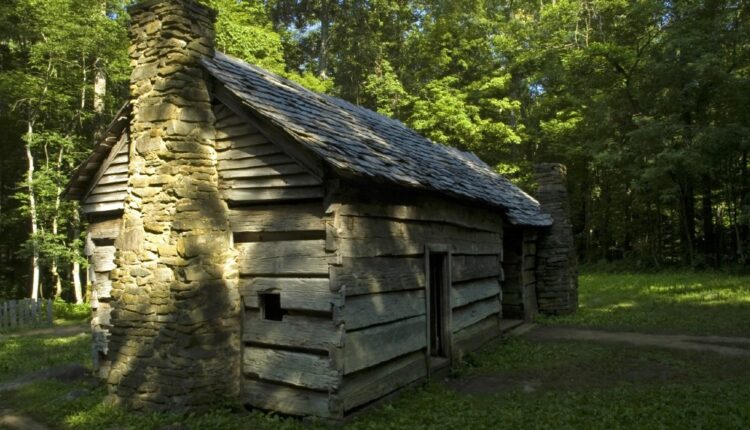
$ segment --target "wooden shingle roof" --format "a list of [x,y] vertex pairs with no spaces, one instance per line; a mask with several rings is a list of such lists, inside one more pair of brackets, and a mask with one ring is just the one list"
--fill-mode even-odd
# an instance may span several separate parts
[[552,224],[552,218],[542,211],[537,201],[492,169],[473,154],[431,142],[402,123],[340,99],[316,93],[262,69],[221,53],[217,52],[214,58],[204,60],[204,65],[211,75],[253,111],[280,128],[318,156],[338,173],[365,179],[375,179],[403,186],[434,191],[455,197],[505,209],[510,222],[517,225],[548,226]]

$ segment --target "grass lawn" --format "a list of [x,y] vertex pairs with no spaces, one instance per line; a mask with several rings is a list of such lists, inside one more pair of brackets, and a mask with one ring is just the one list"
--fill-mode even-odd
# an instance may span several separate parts
[[581,275],[579,279],[580,308],[576,314],[566,316],[541,318],[540,323],[585,326],[601,328],[656,332],[670,332],[686,334],[706,334],[750,336],[750,276],[734,276],[717,273],[694,273],[687,271],[681,272],[654,274],[617,274],[593,273]]
[[[536,340],[532,338],[505,338],[470,356],[445,380],[434,380],[425,386],[405,392],[394,401],[363,413],[345,425],[346,429],[410,429],[414,428],[477,429],[515,428],[596,429],[706,428],[741,429],[750,428],[750,357],[726,357],[715,353],[641,348],[621,345]],[[690,332],[741,333],[727,328],[741,323],[739,314],[750,315],[747,287],[740,278],[693,275],[671,278],[667,275],[595,275],[582,276],[581,289],[582,316],[559,318],[569,324]],[[118,428],[143,430],[174,425],[197,429],[297,429],[326,428],[325,424],[312,424],[270,415],[220,408],[206,414],[133,414],[104,404],[104,388],[93,382],[66,383],[47,381],[32,384],[18,391],[0,393],[0,404],[58,428],[85,429]],[[705,316],[696,316],[680,309],[681,304],[694,311],[710,294],[721,294],[730,303],[715,306],[737,307],[737,313],[725,313],[728,323],[716,322],[699,330],[695,329]],[[9,359],[17,364],[24,360],[17,355],[36,351],[38,340],[30,343],[27,349],[0,344],[0,364]],[[641,304],[613,312],[595,311],[626,296]],[[665,328],[641,314],[645,305],[664,313]],[[73,340],[69,350],[78,360],[87,360],[88,350]],[[68,361],[70,356],[57,355],[55,360]],[[617,294],[618,285],[631,292]],[[30,368],[19,364],[17,370]],[[698,282],[708,287],[694,287]]]

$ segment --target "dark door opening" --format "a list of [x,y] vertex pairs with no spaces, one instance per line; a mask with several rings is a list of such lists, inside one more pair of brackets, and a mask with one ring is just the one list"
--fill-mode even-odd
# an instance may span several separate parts
[[446,309],[447,277],[447,254],[443,253],[429,253],[429,280],[430,316],[429,320],[430,336],[430,353],[431,357],[447,358],[446,329]]

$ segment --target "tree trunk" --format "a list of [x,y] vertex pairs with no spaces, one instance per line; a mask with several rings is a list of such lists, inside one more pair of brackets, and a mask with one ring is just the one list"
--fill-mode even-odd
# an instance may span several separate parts
[[715,266],[718,262],[717,256],[715,254],[715,249],[716,249],[713,218],[713,196],[712,192],[711,181],[708,175],[703,175],[701,179],[703,190],[701,201],[701,214],[703,226],[703,251],[706,257],[710,257]]
[[320,20],[321,24],[320,49],[319,54],[319,67],[318,74],[321,79],[326,80],[328,77],[327,72],[328,74],[328,42],[330,22],[329,15],[328,0],[321,0]]
[[33,184],[34,174],[34,160],[31,148],[34,130],[33,122],[29,120],[27,131],[25,148],[28,163],[27,176],[29,199],[29,210],[31,227],[32,243],[33,250],[32,257],[32,274],[31,297],[33,299],[39,298],[40,284],[39,251],[36,241],[36,237],[38,230],[38,224],[36,202]]
[[[79,248],[74,246],[74,253],[72,267],[72,277],[75,300],[77,304],[81,304],[84,302],[81,278],[81,269],[79,261],[80,255]],[[73,218],[72,223],[74,227],[73,230],[73,240],[78,239],[80,228],[80,217],[78,209],[73,211]]]
[[95,64],[96,68],[94,82],[94,93],[93,108],[95,113],[99,115],[103,114],[105,109],[105,100],[107,83],[106,76],[100,66],[101,61],[98,58]]
[[[58,183],[56,187],[55,204],[55,210],[52,222],[52,233],[53,237],[57,237],[59,228],[59,214],[61,202],[61,196],[62,190]],[[53,257],[50,270],[52,274],[55,285],[55,298],[59,300],[62,296],[62,283],[58,268],[57,259]],[[64,149],[61,147],[58,154],[56,168],[58,172],[61,170],[63,157],[64,153]]]

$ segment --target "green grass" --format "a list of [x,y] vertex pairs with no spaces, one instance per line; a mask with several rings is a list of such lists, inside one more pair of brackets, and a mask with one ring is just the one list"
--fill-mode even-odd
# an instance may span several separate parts
[[66,363],[82,363],[90,366],[91,354],[91,347],[90,336],[87,332],[76,336],[68,337],[55,337],[50,335],[14,336],[0,336],[0,382],[5,382],[25,374]]
[[[380,429],[493,429],[498,428],[611,429],[703,428],[744,429],[750,426],[750,357],[726,357],[714,353],[631,347],[622,345],[553,341],[542,342],[510,337],[468,356],[452,375],[459,378],[443,383],[439,380],[405,392],[392,402],[361,414],[344,427],[355,430]],[[603,328],[620,328],[691,333],[750,334],[750,295],[747,278],[705,274],[589,274],[581,277],[581,311],[578,315],[545,319],[545,323],[561,323]],[[322,425],[219,406],[209,413],[181,414],[157,413],[146,414],[132,413],[106,404],[104,388],[96,383],[64,383],[45,380],[2,395],[3,406],[28,415],[55,428],[70,429],[118,428],[144,430],[175,426],[196,429],[295,429],[326,428]],[[12,375],[67,361],[86,361],[90,355],[87,335],[65,339],[36,336],[0,340],[0,380]],[[474,380],[481,381],[484,392],[465,388]]]
[[597,327],[601,328],[694,334],[750,335],[750,276],[735,276],[716,273],[694,273],[687,271],[683,273],[631,274],[589,273],[579,277],[580,308],[576,314],[556,317],[540,318],[541,323]]
[[58,319],[62,323],[75,323],[87,321],[91,316],[91,308],[89,304],[80,304],[68,303],[57,299],[53,304],[53,313],[56,324],[58,323]]

